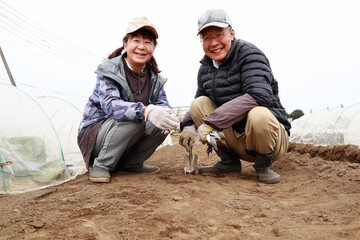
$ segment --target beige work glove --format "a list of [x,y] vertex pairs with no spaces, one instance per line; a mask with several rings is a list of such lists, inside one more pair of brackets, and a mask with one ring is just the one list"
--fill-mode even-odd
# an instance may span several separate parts
[[210,132],[214,130],[215,129],[210,126],[204,123],[203,124],[199,126],[198,131],[198,135],[199,141],[203,143],[203,144],[207,144],[208,142],[206,138],[206,137]]
[[146,107],[144,111],[144,115],[145,121],[149,121],[153,124],[158,128],[166,132],[167,131],[171,132],[169,131],[172,129],[179,129],[180,127],[180,122],[178,118],[176,116],[173,110],[159,106],[151,104]]
[[189,152],[189,147],[193,147],[194,143],[195,143],[196,135],[196,130],[195,125],[190,125],[192,126],[186,126],[181,133],[179,140],[179,144],[182,146]]

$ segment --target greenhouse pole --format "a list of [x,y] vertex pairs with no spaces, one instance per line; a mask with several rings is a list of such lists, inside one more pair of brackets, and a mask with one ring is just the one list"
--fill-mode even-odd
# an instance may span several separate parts
[[6,61],[5,57],[2,51],[1,47],[0,46],[0,54],[5,67],[10,80],[12,85],[16,87],[16,85],[11,73]]
[[0,153],[0,162],[1,170],[3,181],[3,188],[5,193],[6,191],[6,186],[5,179],[5,175],[4,171],[3,166],[8,165],[14,163],[11,161],[4,162],[3,163],[2,158]]
[[[3,187],[5,193],[6,191],[6,189],[5,176],[2,164],[1,166],[1,170],[3,181]],[[0,156],[0,165],[2,162],[1,153]]]

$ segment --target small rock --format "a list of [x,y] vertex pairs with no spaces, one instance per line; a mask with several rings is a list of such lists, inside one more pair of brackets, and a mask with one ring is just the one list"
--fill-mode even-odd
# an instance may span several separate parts
[[30,222],[30,226],[31,226],[37,229],[43,228],[45,225],[45,223],[40,221],[35,221],[31,223]]
[[329,166],[325,166],[319,169],[320,172],[323,172],[327,170],[332,168],[332,167],[328,165]]
[[173,200],[176,202],[178,202],[182,200],[183,198],[180,196],[173,196]]
[[345,171],[338,171],[336,175],[339,177],[343,177],[346,173]]

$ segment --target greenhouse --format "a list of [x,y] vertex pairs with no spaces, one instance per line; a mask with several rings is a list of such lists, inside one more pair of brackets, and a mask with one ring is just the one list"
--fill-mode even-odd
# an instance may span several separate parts
[[351,144],[360,146],[360,102],[347,107],[341,107],[329,110],[323,110],[310,114],[306,114],[300,118],[295,120],[291,123],[292,125],[290,141],[300,143],[305,143],[319,145],[338,145]]
[[[44,97],[34,98],[22,90],[10,85],[0,83],[1,112],[0,119],[0,164],[1,168],[0,187],[0,193],[18,193],[59,184],[74,178],[78,175],[86,173],[86,168],[77,144],[77,133],[86,101],[69,102],[55,97]],[[328,145],[351,144],[360,146],[360,102],[347,107],[319,111],[312,114],[307,114],[292,122],[290,141],[300,143],[306,143],[318,145]],[[187,106],[180,108],[175,108],[178,116],[183,116],[188,110]],[[172,145],[170,134],[161,146]]]
[[0,193],[17,193],[42,188],[53,185],[59,184],[74,178],[78,175],[87,172],[79,149],[77,143],[77,130],[82,114],[78,107],[83,104],[72,104],[63,100],[49,97],[43,98],[33,98],[18,88],[4,84],[0,84],[0,90],[1,106],[2,112],[0,116],[0,142],[1,188]]

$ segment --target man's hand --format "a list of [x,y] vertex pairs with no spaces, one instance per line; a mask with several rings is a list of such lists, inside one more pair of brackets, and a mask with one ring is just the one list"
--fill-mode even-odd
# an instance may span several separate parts
[[192,148],[195,142],[196,134],[196,130],[195,125],[190,125],[192,126],[186,126],[181,133],[179,140],[179,144],[182,146],[189,152],[189,148],[191,147]]
[[169,109],[151,104],[146,107],[144,111],[144,115],[145,121],[149,121],[157,127],[162,130],[180,129],[180,122],[179,120],[174,113],[172,109]]
[[204,123],[203,124],[199,126],[198,131],[198,135],[199,141],[203,143],[203,144],[207,144],[208,142],[206,138],[206,137],[210,132],[214,130],[215,129],[210,126]]

